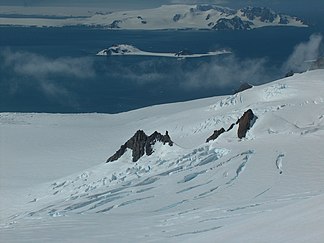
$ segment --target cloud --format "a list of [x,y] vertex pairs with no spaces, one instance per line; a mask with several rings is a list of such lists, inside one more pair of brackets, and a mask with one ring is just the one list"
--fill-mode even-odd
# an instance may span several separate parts
[[254,84],[264,81],[270,78],[266,73],[266,59],[242,59],[238,58],[234,55],[231,55],[224,58],[216,59],[209,63],[204,63],[195,70],[185,73],[183,81],[181,84],[184,88],[206,88],[204,89],[213,88],[221,88],[221,89],[230,87],[235,89],[241,82],[246,82]]
[[66,99],[61,102],[67,102],[75,105],[76,101],[73,101],[73,95],[68,88],[71,84],[67,83],[71,80],[81,80],[93,78],[95,73],[92,60],[87,58],[72,58],[68,57],[56,58],[50,58],[40,55],[28,52],[16,52],[6,49],[0,53],[0,57],[2,65],[1,72],[9,77],[7,80],[10,92],[13,94],[27,87],[31,87],[42,92],[47,97],[51,99],[55,99],[59,101],[62,98]]
[[48,78],[53,75],[68,76],[80,78],[82,79],[92,77],[94,73],[90,59],[84,58],[72,58],[66,57],[62,58],[52,59],[39,55],[31,53],[25,52],[14,52],[7,50],[2,53],[4,60],[4,65],[13,69],[14,72],[21,75],[25,75],[29,76],[33,78],[40,79]]
[[312,35],[307,42],[297,45],[294,50],[285,63],[281,64],[276,64],[272,63],[266,58],[243,58],[239,57],[234,54],[219,56],[212,58],[206,58],[191,60],[192,59],[179,60],[162,58],[140,61],[129,65],[122,62],[113,64],[114,69],[110,74],[107,70],[106,73],[126,82],[131,81],[137,85],[150,87],[150,89],[165,90],[165,88],[190,92],[211,90],[220,91],[219,93],[229,92],[231,90],[237,89],[241,83],[247,82],[255,85],[269,82],[284,77],[287,72],[291,70],[298,71],[306,71],[310,64],[304,61],[315,59],[319,56],[322,42],[322,35]]
[[285,64],[283,65],[283,69],[285,72],[292,71],[297,72],[301,72],[305,71],[309,68],[311,64],[309,61],[317,59],[319,57],[321,45],[323,45],[322,41],[323,39],[322,35],[318,34],[314,34],[310,36],[309,41],[301,43],[296,46],[295,47],[293,52],[289,57]]
[[164,70],[172,69],[172,61],[167,63],[166,59],[155,59],[151,60],[146,60],[135,63],[131,65],[128,65],[122,62],[115,62],[110,64],[115,69],[110,72],[106,69],[106,75],[111,75],[115,78],[120,78],[134,82],[139,85],[147,85],[153,83],[165,82],[172,72],[167,72]]
[[236,57],[233,53],[225,56],[221,56],[209,59],[194,60],[188,59],[183,60],[169,59],[161,59],[139,62],[131,67],[123,64],[118,65],[114,64],[118,68],[113,75],[117,75],[120,79],[134,82],[138,85],[143,86],[148,86],[153,89],[158,88],[164,89],[166,87],[190,92],[197,90],[206,90],[210,89],[217,90],[232,90],[237,88],[241,83],[246,82],[253,84],[265,83],[270,80],[274,79],[272,73],[272,67],[268,67],[266,58],[251,59],[251,58],[244,59]]

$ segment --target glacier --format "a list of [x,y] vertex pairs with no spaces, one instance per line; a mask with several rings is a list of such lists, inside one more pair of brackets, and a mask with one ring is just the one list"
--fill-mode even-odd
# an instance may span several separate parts
[[[324,223],[324,152],[324,70],[312,70],[262,85],[231,95],[149,107],[118,114],[57,114],[35,113],[0,113],[0,152],[1,166],[0,239],[4,242],[228,242],[321,242],[324,237],[323,227]],[[171,147],[156,143],[152,156],[144,156],[134,163],[129,149],[118,161],[105,163],[106,159],[111,155],[138,129],[143,129],[149,134],[156,130],[168,131],[175,144]],[[214,130],[234,123],[249,108],[258,118],[244,138],[240,139],[236,135],[237,127],[221,135],[215,141],[205,142],[207,138]]]

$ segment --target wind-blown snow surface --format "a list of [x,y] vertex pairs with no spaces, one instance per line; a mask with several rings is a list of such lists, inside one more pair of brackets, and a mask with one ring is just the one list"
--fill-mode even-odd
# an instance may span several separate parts
[[[315,70],[250,89],[232,96],[217,97],[187,102],[150,107],[117,115],[93,114],[82,114],[76,115],[0,113],[1,145],[1,219],[0,238],[3,242],[202,242],[321,242],[324,237],[324,151],[324,70]],[[139,129],[143,130],[149,134],[156,130],[163,132],[167,130],[175,143],[173,147],[156,145],[154,154],[150,157],[144,156],[136,163],[132,163],[130,152],[117,161],[106,164],[105,160]],[[206,138],[216,129],[226,128],[250,108],[258,118],[245,139],[239,140],[236,135],[236,128],[222,135],[215,142],[205,143]]]

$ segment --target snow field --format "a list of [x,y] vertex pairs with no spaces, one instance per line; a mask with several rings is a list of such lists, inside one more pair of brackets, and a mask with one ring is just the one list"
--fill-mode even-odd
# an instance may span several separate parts
[[[83,115],[0,113],[1,145],[1,192],[4,196],[0,206],[1,217],[0,238],[6,242],[102,242],[209,242],[214,241],[243,242],[319,242],[323,238],[324,208],[322,204],[324,188],[324,155],[322,151],[324,143],[324,70],[316,70],[255,87],[235,95],[150,107],[117,115],[94,114]],[[147,133],[168,131],[175,145],[171,147],[155,144],[153,156],[145,156],[135,163],[131,162],[131,151],[115,162],[105,163],[106,159],[139,129],[143,129]],[[216,129],[227,128],[251,107],[257,119],[245,138],[240,140],[236,136],[237,127],[219,137],[216,141],[205,143],[206,138]]]

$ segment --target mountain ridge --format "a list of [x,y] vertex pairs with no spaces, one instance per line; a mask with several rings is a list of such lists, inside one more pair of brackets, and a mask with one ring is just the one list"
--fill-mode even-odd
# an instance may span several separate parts
[[199,29],[222,30],[247,30],[269,26],[284,26],[307,27],[299,18],[293,17],[275,12],[269,8],[263,7],[248,7],[236,10],[211,4],[183,5],[163,5],[159,8],[139,10],[122,11],[105,13],[97,13],[88,17],[78,17],[59,19],[53,19],[44,17],[43,19],[38,16],[38,18],[1,18],[2,25],[29,26],[47,27],[54,26],[60,27],[65,26],[84,26],[111,29],[157,30],[166,29]]

